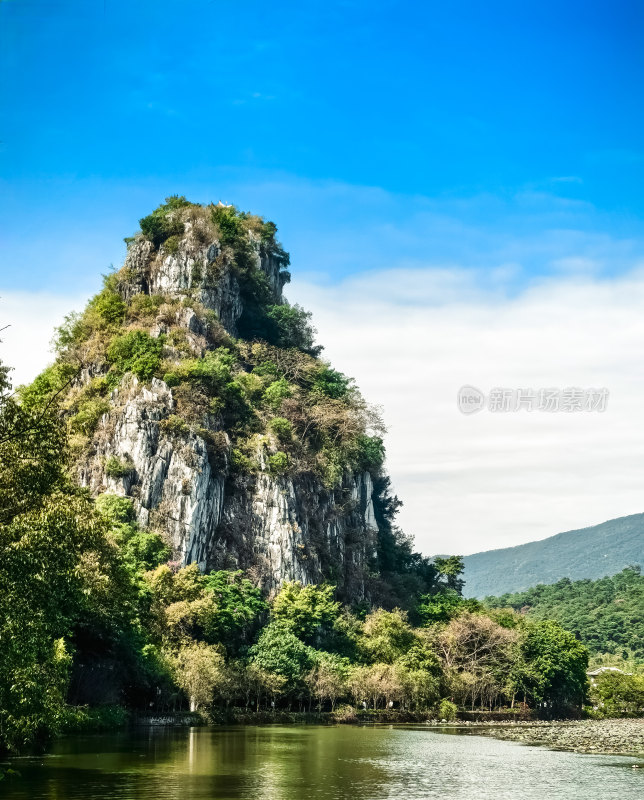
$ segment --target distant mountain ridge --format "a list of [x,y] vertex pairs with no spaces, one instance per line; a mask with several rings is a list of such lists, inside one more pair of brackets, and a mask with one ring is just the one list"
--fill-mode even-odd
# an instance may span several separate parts
[[644,567],[644,512],[607,521],[596,526],[564,532],[542,540],[512,547],[482,552],[464,557],[465,596],[482,598],[488,595],[501,595],[505,593],[523,591],[540,583],[549,584],[564,578],[575,580],[587,578],[594,580],[619,573],[625,567],[636,564]]

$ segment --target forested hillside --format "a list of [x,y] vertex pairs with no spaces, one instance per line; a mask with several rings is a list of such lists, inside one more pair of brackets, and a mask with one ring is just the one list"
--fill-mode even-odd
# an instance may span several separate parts
[[572,632],[587,646],[593,655],[606,654],[616,655],[625,659],[634,658],[644,662],[644,578],[638,568],[628,568],[614,576],[594,581],[588,580],[573,581],[563,579],[552,585],[539,585],[524,592],[485,598],[486,605],[496,608],[510,607],[534,619],[553,619]]
[[595,580],[608,575],[614,575],[630,565],[644,566],[644,513],[614,519],[592,527],[561,533],[543,540],[512,547],[482,552],[464,557],[465,573],[465,592],[467,596],[480,598],[491,595],[523,591],[537,585],[554,583],[562,578],[573,580],[588,579]]

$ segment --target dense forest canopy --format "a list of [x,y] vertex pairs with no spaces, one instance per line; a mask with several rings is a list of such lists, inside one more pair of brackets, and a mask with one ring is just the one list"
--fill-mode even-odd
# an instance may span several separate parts
[[571,581],[565,578],[552,585],[540,585],[523,592],[486,598],[485,604],[494,608],[509,607],[534,619],[553,619],[572,632],[586,645],[593,656],[608,655],[618,656],[622,660],[634,659],[644,663],[644,580],[639,567],[630,567],[613,576],[594,581],[588,580]]

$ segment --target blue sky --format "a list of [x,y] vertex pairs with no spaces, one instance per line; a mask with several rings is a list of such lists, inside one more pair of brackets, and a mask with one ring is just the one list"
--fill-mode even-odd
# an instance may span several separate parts
[[[644,349],[644,47],[644,4],[622,0],[550,2],[228,2],[205,0],[0,0],[0,325],[9,321],[0,350],[0,359],[15,366],[15,382],[30,380],[46,363],[52,326],[100,286],[100,274],[121,263],[138,219],[175,192],[201,202],[223,200],[273,219],[292,258],[293,281],[287,296],[312,309],[330,360],[358,380],[369,399],[382,405],[390,430],[387,442],[393,482],[405,501],[401,520],[425,552],[467,552],[531,540],[641,510],[644,453],[642,353]],[[462,383],[490,386],[608,386],[611,412],[582,420],[523,417],[465,420],[456,412],[455,392]]]
[[[122,237],[131,233],[138,219],[171,192],[198,200],[226,199],[275,219],[299,269],[331,280],[380,265],[372,250],[390,265],[394,259],[461,263],[486,268],[500,259],[499,239],[534,237],[556,230],[594,231],[632,242],[643,236],[644,108],[641,100],[644,6],[635,2],[449,2],[231,3],[218,0],[0,0],[0,43],[2,52],[1,133],[4,288],[94,288],[96,273],[123,258]],[[549,260],[529,245],[512,259],[526,276],[550,270]],[[334,236],[374,243],[354,254],[332,250],[326,260],[319,257],[320,243]],[[417,223],[415,235],[396,237],[392,231]],[[470,230],[468,237],[450,235],[452,223]],[[470,232],[484,229],[486,242]],[[435,224],[423,224],[429,212]]]

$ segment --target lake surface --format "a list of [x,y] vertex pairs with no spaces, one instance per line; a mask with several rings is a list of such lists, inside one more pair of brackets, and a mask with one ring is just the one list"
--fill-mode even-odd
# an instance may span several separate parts
[[23,777],[0,782],[0,797],[15,800],[197,800],[232,798],[250,800],[345,800],[444,798],[452,800],[640,800],[644,795],[644,761],[639,769],[631,769],[638,759],[557,752],[462,733],[419,726],[328,727],[318,726],[249,726],[243,727],[176,729],[142,729],[134,733],[72,737],[59,741],[49,756],[13,760]]

